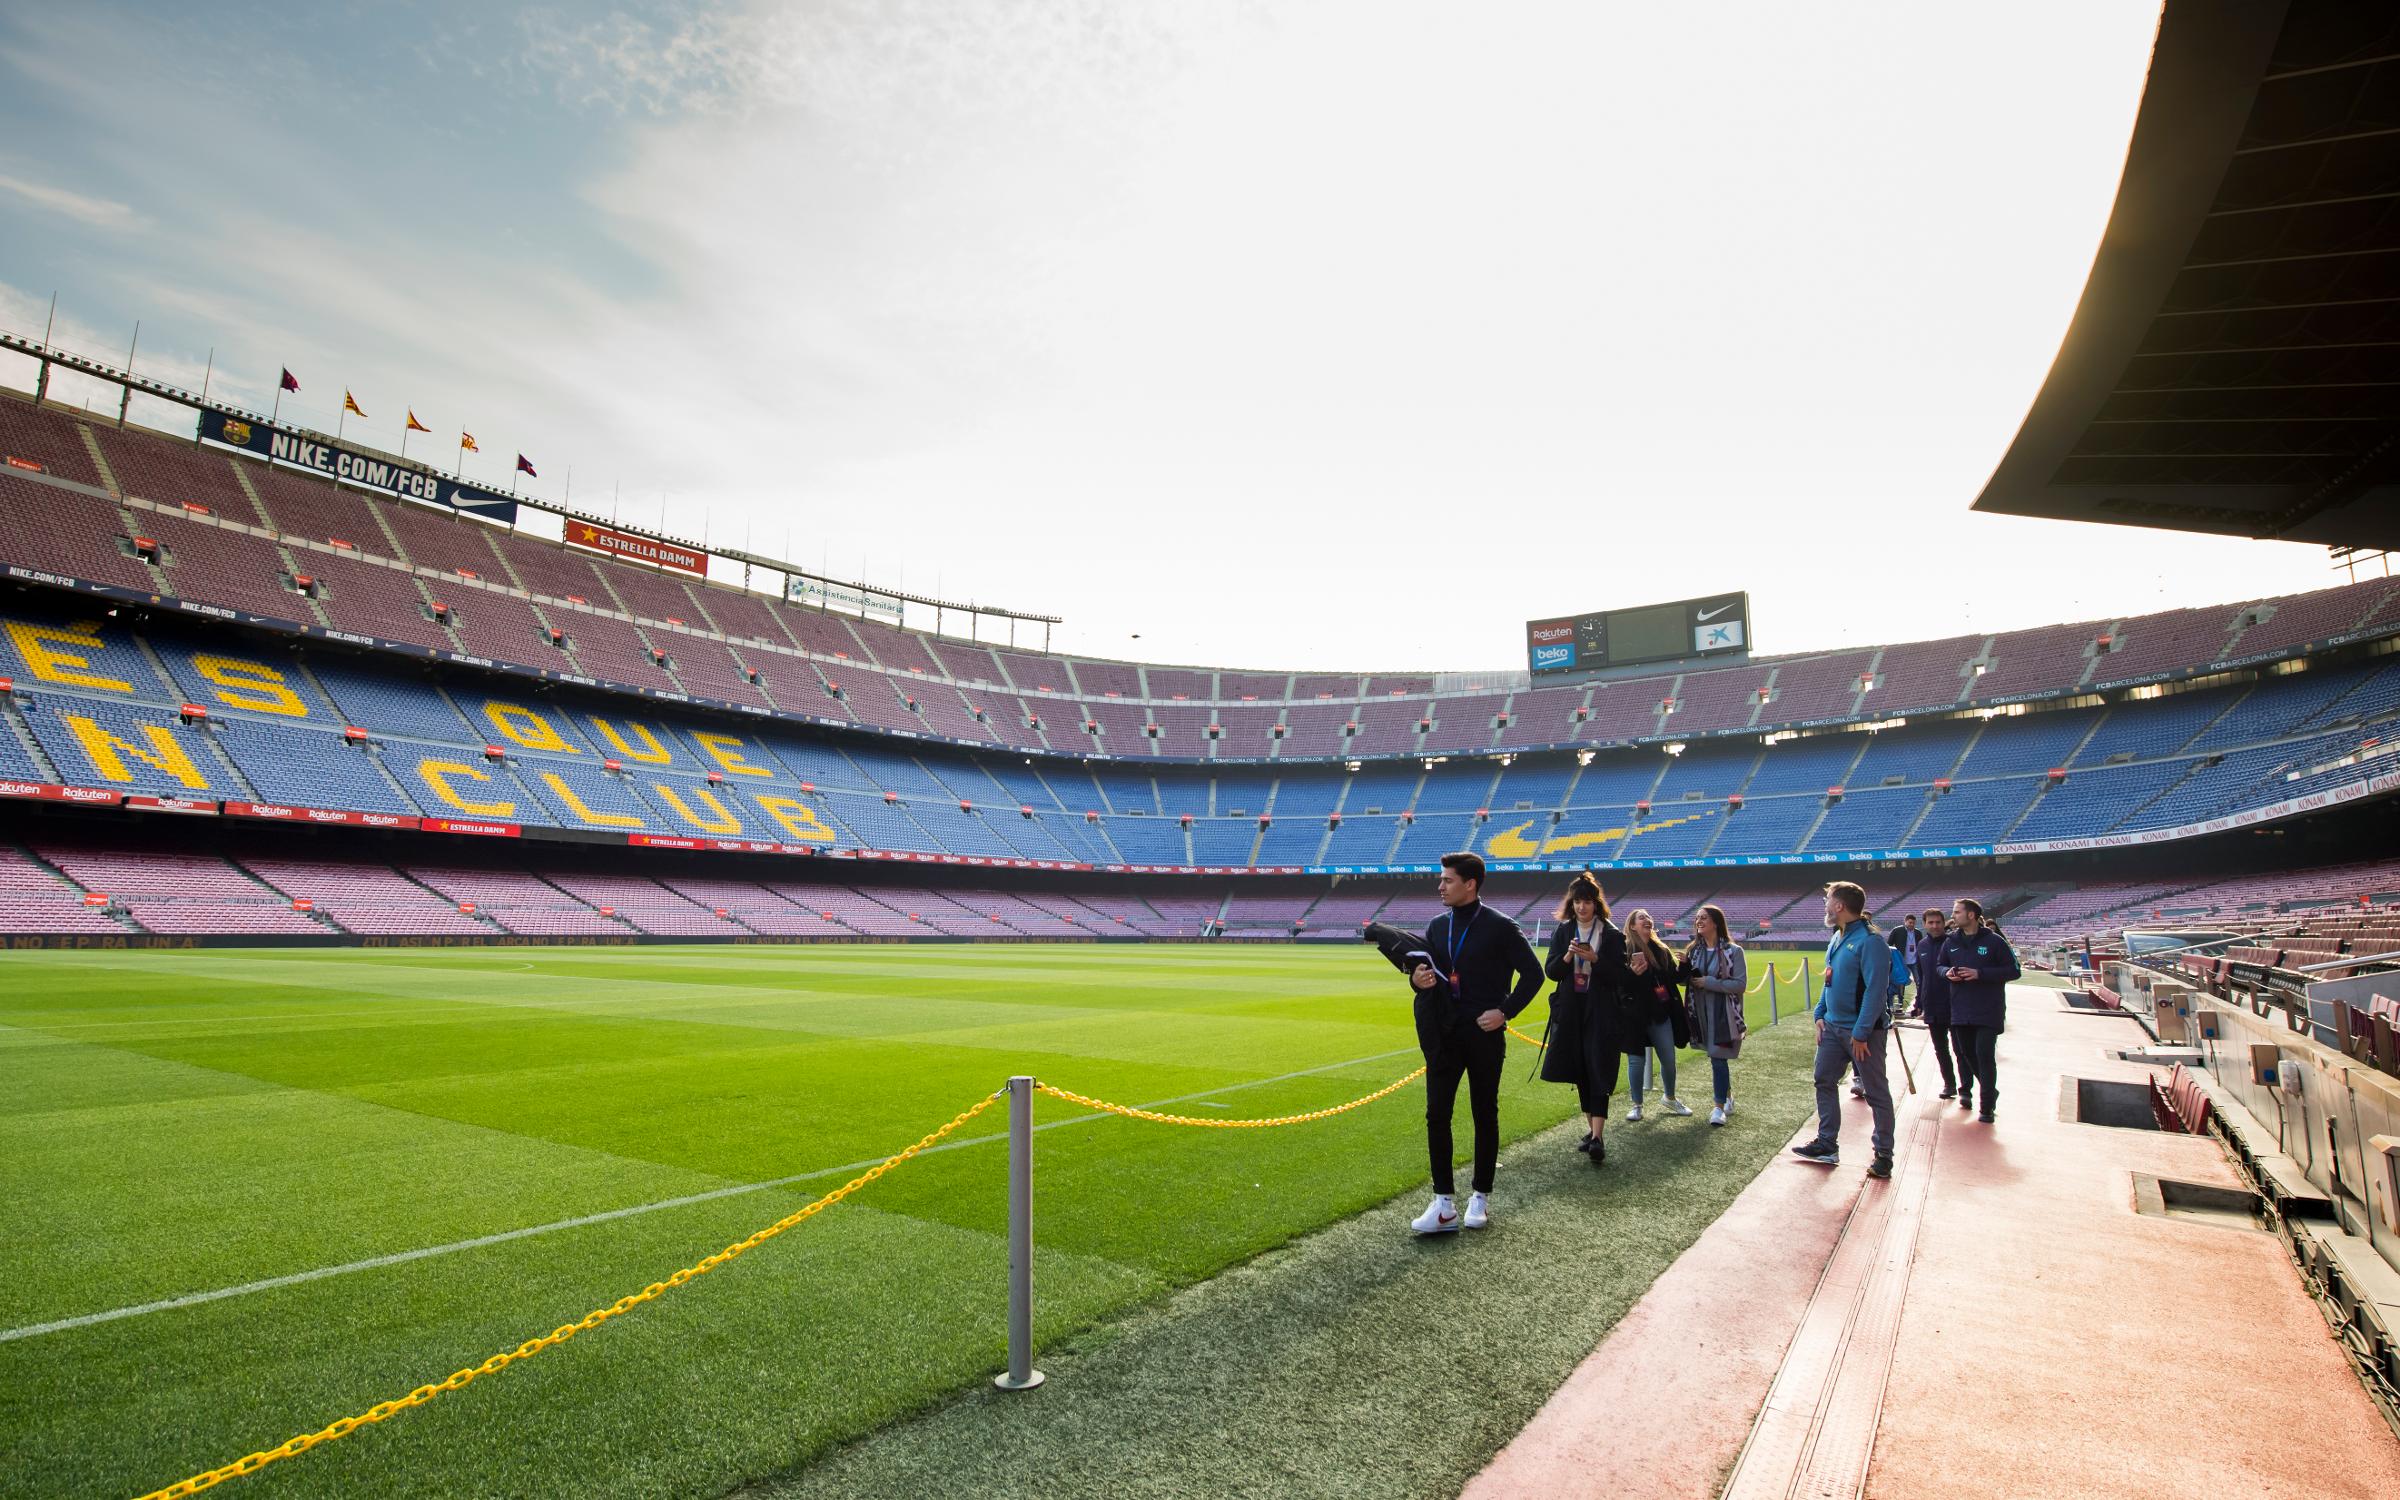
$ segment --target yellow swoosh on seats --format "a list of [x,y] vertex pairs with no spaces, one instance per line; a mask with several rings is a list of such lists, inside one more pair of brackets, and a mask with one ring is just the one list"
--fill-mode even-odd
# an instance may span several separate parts
[[1537,843],[1525,835],[1535,821],[1530,819],[1491,835],[1486,844],[1486,852],[1497,858],[1522,859],[1609,843],[1626,837],[1661,830],[1716,814],[1713,808],[1705,811],[1627,827],[1623,826],[1554,837]]

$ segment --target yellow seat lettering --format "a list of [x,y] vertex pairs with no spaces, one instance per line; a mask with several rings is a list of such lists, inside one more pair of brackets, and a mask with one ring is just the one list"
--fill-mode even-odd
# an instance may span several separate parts
[[124,759],[132,757],[194,790],[206,790],[210,785],[168,727],[151,723],[136,726],[149,745],[147,750],[104,729],[86,715],[64,714],[64,722],[93,767],[103,779],[122,784],[135,780]]
[[556,727],[537,711],[517,704],[494,700],[486,702],[484,711],[488,721],[501,736],[524,748],[558,753],[579,754],[580,750],[566,740]]
[[418,763],[418,775],[440,800],[457,810],[475,817],[502,818],[513,816],[517,805],[512,801],[483,802],[470,800],[450,784],[455,778],[487,783],[491,779],[482,771],[460,762],[429,759]]
[[574,815],[589,826],[639,828],[645,826],[640,818],[629,815],[597,811],[589,807],[557,772],[545,771],[540,774],[542,780],[559,800]]
[[738,736],[694,731],[690,737],[728,773],[765,778],[774,775],[771,770],[754,765],[744,759],[743,752],[746,748]]
[[75,646],[95,651],[105,649],[107,643],[97,634],[97,621],[79,621],[63,629],[49,629],[24,622],[12,620],[3,622],[11,641],[35,678],[46,682],[126,693],[133,691],[129,682],[93,674],[88,658],[60,647]]
[[289,686],[283,673],[264,663],[209,654],[195,654],[191,659],[194,670],[216,687],[215,698],[230,707],[294,718],[310,717],[305,701]]
[[704,787],[692,788],[693,795],[705,804],[715,816],[713,821],[695,814],[674,789],[665,783],[654,783],[655,789],[668,806],[688,824],[701,831],[721,835],[732,835],[742,832],[742,826],[738,818],[726,808],[711,789]]
[[754,800],[795,842],[820,843],[835,841],[836,835],[808,805],[793,798],[760,794]]
[[607,720],[593,716],[591,722],[605,740],[625,758],[649,764],[664,765],[671,763],[671,755],[647,725],[629,720],[626,728],[647,748],[638,750]]

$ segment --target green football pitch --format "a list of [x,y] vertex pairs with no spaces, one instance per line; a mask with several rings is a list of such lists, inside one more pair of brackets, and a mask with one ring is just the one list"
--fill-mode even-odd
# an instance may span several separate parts
[[[136,1495],[367,1409],[607,1305],[794,1211],[1022,1074],[1101,1098],[1224,1120],[1312,1111],[1366,1094],[1417,1067],[1404,985],[1368,948],[988,946],[15,953],[0,964],[0,1495]],[[563,1346],[220,1490],[234,1495],[711,1495],[781,1473],[980,1384],[1004,1362],[1006,1150],[1000,1107],[792,1232]],[[1289,1129],[1205,1130],[1106,1117],[1044,1097],[1037,1114],[1037,1332],[1047,1346],[1423,1184],[1421,1097],[1415,1087],[1355,1111]],[[1512,1141],[1560,1124],[1573,1109],[1566,1090],[1527,1079],[1533,1049],[1513,1044],[1501,1115]],[[1739,1120],[1714,1168],[1727,1196],[1780,1141],[1767,1120]],[[1684,1096],[1706,1102],[1705,1064],[1687,1054]],[[1541,1001],[1519,1023],[1539,1035]]]

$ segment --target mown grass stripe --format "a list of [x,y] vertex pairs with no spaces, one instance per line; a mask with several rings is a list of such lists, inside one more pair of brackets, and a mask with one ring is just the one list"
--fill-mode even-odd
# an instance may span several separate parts
[[[740,1184],[429,1246],[138,1304],[0,1331],[0,1343],[213,1302],[487,1247],[546,1234],[595,1225],[858,1172],[884,1159],[873,1157],[767,1180]],[[1140,1108],[1157,1109],[1312,1076],[1412,1053],[1415,1049],[1400,1049],[1143,1103]],[[925,1156],[1004,1141],[1005,1131],[945,1141],[918,1153]],[[1035,1124],[1040,1133],[1114,1117],[1105,1113],[1091,1112]]]

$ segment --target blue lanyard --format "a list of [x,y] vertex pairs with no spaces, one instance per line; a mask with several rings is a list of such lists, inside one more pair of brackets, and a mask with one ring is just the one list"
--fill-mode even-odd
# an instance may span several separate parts
[[1449,918],[1450,929],[1450,972],[1449,976],[1454,993],[1458,991],[1460,985],[1459,964],[1466,932],[1471,930],[1474,917],[1480,915],[1480,907],[1477,913],[1469,917],[1465,931],[1461,930],[1453,911]]

